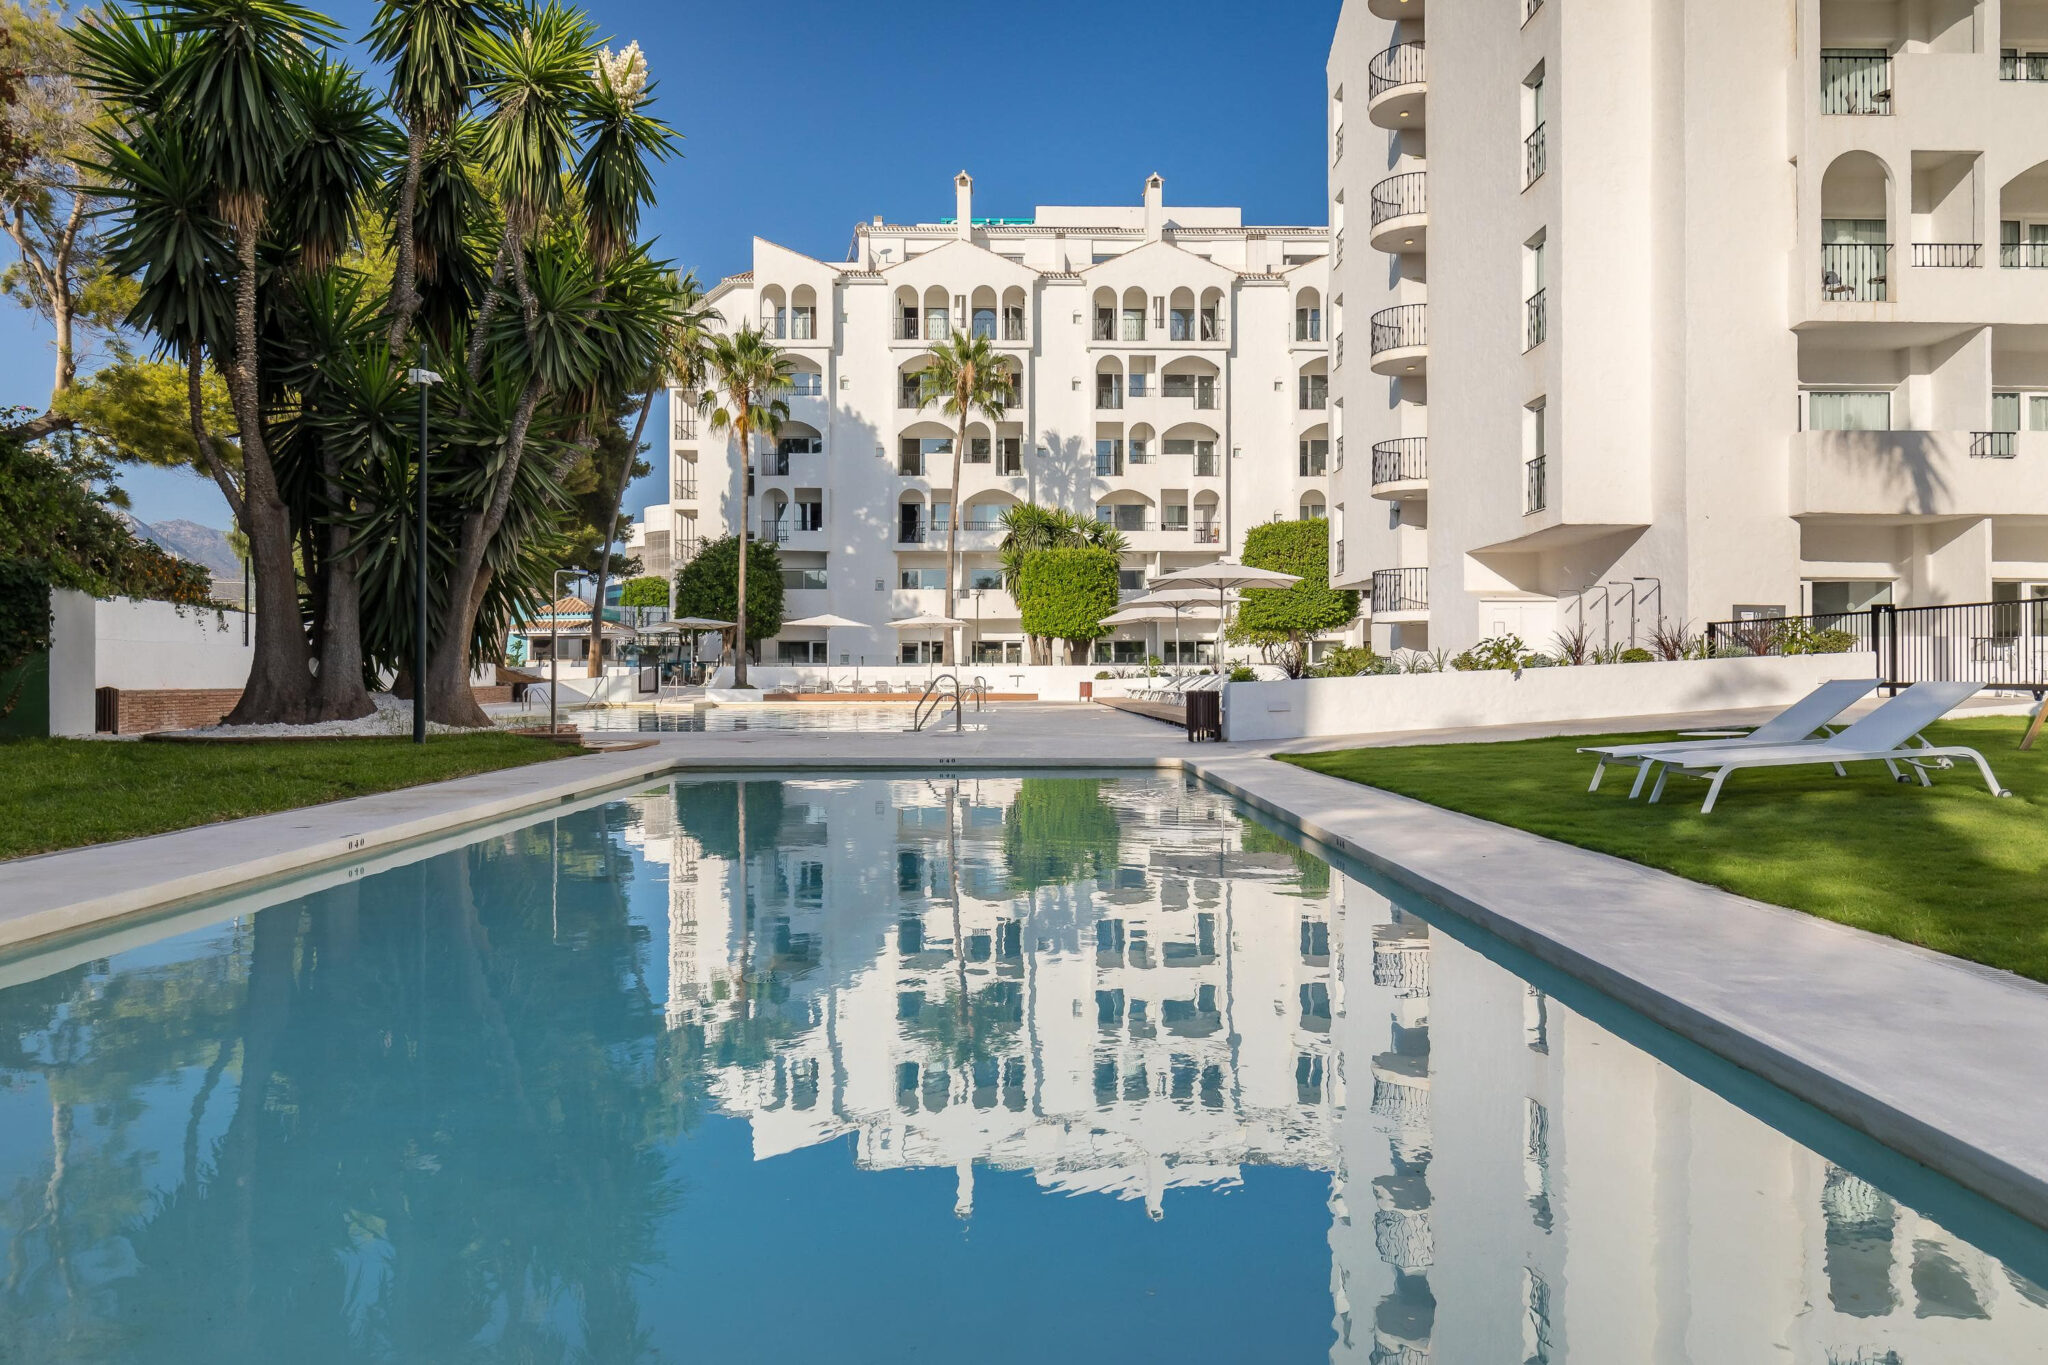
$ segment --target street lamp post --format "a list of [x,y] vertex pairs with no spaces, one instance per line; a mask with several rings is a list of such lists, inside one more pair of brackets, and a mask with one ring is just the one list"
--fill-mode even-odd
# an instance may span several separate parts
[[425,689],[427,666],[428,604],[428,493],[429,403],[431,386],[442,381],[438,373],[416,366],[407,372],[407,380],[419,388],[419,438],[417,452],[416,607],[413,683],[413,741],[423,745],[426,738]]
[[[549,606],[550,628],[549,735],[553,737],[557,724],[557,713],[559,666],[558,640],[559,608],[562,593],[561,582],[563,574],[575,574],[580,576],[580,571],[573,569],[559,569],[554,572],[552,583],[552,599]],[[593,611],[598,610],[594,604]]]

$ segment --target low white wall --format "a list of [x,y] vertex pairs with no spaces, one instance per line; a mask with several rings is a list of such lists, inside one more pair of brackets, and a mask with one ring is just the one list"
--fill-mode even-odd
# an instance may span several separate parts
[[253,627],[245,646],[242,613],[192,607],[179,608],[168,603],[119,598],[95,603],[95,635],[97,646],[96,686],[138,690],[240,688],[246,683],[253,654]]
[[92,735],[96,728],[95,688],[98,652],[95,628],[95,600],[85,593],[59,589],[51,592],[52,639],[49,654],[49,733],[54,736]]
[[1876,657],[1868,653],[1604,665],[1505,671],[1457,672],[1231,684],[1224,689],[1225,734],[1232,741],[1259,741],[1493,725],[1571,721],[1787,705],[1827,680],[1877,677]]
[[[1034,693],[1043,701],[1079,701],[1082,682],[1094,683],[1103,666],[1035,666],[1016,664],[982,664],[953,669],[944,666],[908,665],[823,666],[749,665],[749,682],[765,690],[811,688],[828,676],[842,691],[857,680],[865,689],[885,680],[899,692],[907,686],[921,692],[931,678],[951,671],[970,684],[975,677],[983,678],[993,693]],[[732,669],[722,666],[712,677],[712,686],[729,686]],[[1109,682],[1095,684],[1107,694]]]

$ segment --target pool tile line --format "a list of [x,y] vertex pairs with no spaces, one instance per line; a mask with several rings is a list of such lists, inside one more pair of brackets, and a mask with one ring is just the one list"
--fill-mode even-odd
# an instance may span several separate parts
[[1438,904],[1875,1139],[2041,1226],[2048,1227],[2048,1022],[2048,986],[1621,860],[1259,757],[1230,755],[1189,761],[1187,770],[1316,841]]

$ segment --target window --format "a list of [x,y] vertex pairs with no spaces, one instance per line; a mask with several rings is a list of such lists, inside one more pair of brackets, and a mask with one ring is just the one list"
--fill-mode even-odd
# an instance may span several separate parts
[[1188,341],[1194,339],[1196,326],[1194,310],[1185,308],[1174,308],[1169,315],[1169,339],[1173,341]]
[[1298,405],[1301,410],[1325,409],[1327,401],[1328,379],[1326,375],[1316,374],[1303,374],[1298,377]]
[[1146,516],[1146,506],[1142,504],[1121,504],[1099,503],[1096,508],[1097,521],[1123,531],[1137,531],[1149,529]]
[[1890,113],[1891,80],[1889,70],[1889,54],[1885,48],[1822,48],[1821,53],[1821,113],[1842,115],[1884,115]]
[[778,641],[778,662],[782,664],[823,664],[828,662],[827,647],[824,641],[785,641]]
[[924,472],[922,444],[918,438],[904,437],[899,442],[899,475],[909,477],[921,477]]
[[972,567],[967,570],[967,587],[971,590],[1000,591],[1003,585],[1001,568],[991,567]]
[[904,664],[941,664],[945,662],[943,641],[903,642],[900,651],[900,661]]
[[803,340],[816,339],[815,309],[810,306],[801,306],[790,309],[790,339]]
[[1123,472],[1123,443],[1120,439],[1102,438],[1096,442],[1096,476],[1101,477],[1111,477],[1120,476]]
[[1142,569],[1119,568],[1119,591],[1139,592],[1145,590],[1146,571]]
[[1001,457],[997,471],[1004,474],[1022,474],[1021,438],[1010,437],[1001,439],[1000,448]]
[[1893,584],[1889,581],[1816,581],[1810,584],[1811,611],[1816,615],[1842,615],[1868,611],[1873,605],[1891,605],[1893,598]]
[[1299,444],[1298,475],[1302,477],[1322,476],[1326,473],[1329,442],[1323,439],[1303,439]]
[[1166,504],[1162,510],[1162,530],[1185,531],[1189,526],[1188,507],[1184,504]]
[[2001,220],[2000,227],[2000,266],[2008,268],[2048,268],[2048,220]]
[[1543,67],[1539,65],[1524,81],[1524,188],[1543,176],[1547,166],[1545,98],[1545,77]]
[[946,575],[942,566],[900,569],[899,587],[905,591],[944,590]]
[[1817,390],[1806,393],[1807,429],[1822,431],[1891,430],[1890,392],[1886,391],[1828,391]]
[[1315,306],[1305,306],[1296,308],[1295,340],[1299,342],[1315,342],[1321,340],[1322,321],[1320,308]]
[[827,586],[826,569],[821,568],[786,568],[781,571],[781,581],[785,590],[824,590]]
[[1141,664],[1146,657],[1145,642],[1141,640],[1105,639],[1094,642],[1093,662],[1100,664]]
[[1121,313],[1121,324],[1120,339],[1124,341],[1142,341],[1145,336],[1145,313],[1142,307],[1125,307]]
[[1120,409],[1124,406],[1123,387],[1123,375],[1116,373],[1099,373],[1096,377],[1096,397],[1095,406],[1099,409]]
[[987,464],[992,462],[992,452],[991,439],[986,437],[971,437],[969,441],[969,448],[964,457],[964,462],[968,464]]
[[901,375],[899,379],[899,393],[898,404],[900,408],[916,409],[922,406],[923,400],[921,371],[913,371]]
[[781,437],[777,443],[777,452],[780,456],[821,454],[823,450],[822,438],[813,436]]
[[993,340],[997,338],[997,315],[995,309],[990,307],[979,307],[973,310],[970,326],[971,336]]
[[1532,349],[1544,342],[1547,336],[1547,312],[1545,288],[1545,261],[1547,240],[1541,237],[1525,246],[1525,271],[1529,291],[1526,303],[1525,350]]
[[822,373],[799,371],[790,376],[789,392],[794,396],[816,397],[823,395]]

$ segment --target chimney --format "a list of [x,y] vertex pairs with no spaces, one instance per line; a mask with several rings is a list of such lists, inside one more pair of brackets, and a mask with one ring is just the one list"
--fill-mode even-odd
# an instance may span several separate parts
[[956,204],[955,215],[956,235],[962,240],[972,240],[972,178],[964,169],[955,177],[955,192]]
[[1161,239],[1164,224],[1163,201],[1163,179],[1156,171],[1146,179],[1144,190],[1144,230],[1147,241],[1156,241]]

